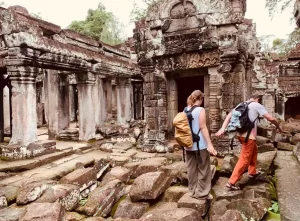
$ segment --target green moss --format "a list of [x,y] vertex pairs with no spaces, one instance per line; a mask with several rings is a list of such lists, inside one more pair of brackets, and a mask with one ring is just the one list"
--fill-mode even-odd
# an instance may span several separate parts
[[216,171],[220,171],[221,168],[218,164],[216,167]]
[[111,217],[114,217],[114,215],[119,205],[122,201],[126,199],[126,195],[122,196],[119,200],[113,207],[110,213]]
[[128,183],[128,185],[132,185],[135,179],[130,179]]
[[277,214],[270,211],[269,210],[263,220],[264,221],[274,220],[273,221],[275,220],[280,221],[281,220],[280,215],[281,214]]

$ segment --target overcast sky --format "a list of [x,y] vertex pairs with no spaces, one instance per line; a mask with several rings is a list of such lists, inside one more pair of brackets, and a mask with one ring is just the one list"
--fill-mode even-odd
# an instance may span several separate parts
[[[82,20],[86,17],[88,8],[96,8],[99,2],[102,2],[105,6],[107,10],[113,12],[121,21],[125,26],[127,35],[131,37],[133,26],[130,22],[130,12],[133,6],[131,0],[1,0],[5,2],[6,6],[19,5],[26,7],[30,13],[40,13],[42,17],[51,22],[65,28],[74,20]],[[264,8],[265,0],[247,0],[247,10],[246,17],[254,20],[257,26],[257,36],[266,35],[274,35],[280,38],[284,38],[295,28],[295,24],[290,24],[290,20],[293,11],[292,8],[288,9],[285,13],[276,15],[272,21],[268,15],[268,11]]]

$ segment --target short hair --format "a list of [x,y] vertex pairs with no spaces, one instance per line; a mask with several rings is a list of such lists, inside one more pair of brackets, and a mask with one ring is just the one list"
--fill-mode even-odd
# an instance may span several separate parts
[[262,97],[262,95],[256,92],[257,93],[253,93],[249,98],[249,99],[253,98],[254,99],[261,99]]

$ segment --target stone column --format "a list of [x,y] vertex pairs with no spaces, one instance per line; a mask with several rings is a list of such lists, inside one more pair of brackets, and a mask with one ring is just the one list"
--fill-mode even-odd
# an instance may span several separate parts
[[177,113],[179,112],[178,107],[178,93],[177,84],[174,78],[168,80],[168,85],[167,83],[168,91],[168,124],[169,132],[172,133],[173,125],[173,120]]
[[111,120],[112,116],[112,98],[113,100],[111,80],[109,79],[108,78],[105,82],[106,94],[105,92],[106,102],[107,118],[107,119]]
[[208,67],[209,81],[209,100],[208,104],[209,108],[209,118],[210,130],[212,133],[216,133],[219,129],[220,125],[220,110],[218,97],[221,95],[220,86],[220,76],[218,72],[218,68],[216,67],[210,67],[209,69]]
[[126,121],[129,121],[131,117],[131,111],[130,84],[130,79],[126,78],[126,79],[119,78],[117,82],[116,92],[117,96],[117,118],[118,124],[126,124]]
[[117,83],[115,78],[111,80],[112,92],[112,119],[117,120],[117,89],[116,87]]
[[69,127],[69,84],[67,74],[60,72],[56,70],[48,70],[48,98],[49,110],[48,121],[49,140],[55,140],[60,131],[65,129]]
[[38,68],[28,67],[22,67],[8,66],[8,74],[11,76],[12,90],[12,137],[10,141],[11,145],[17,144],[22,145],[27,145],[37,140],[37,123],[36,100],[36,77],[38,72]]
[[4,134],[9,134],[11,133],[10,128],[11,123],[10,120],[11,119],[10,114],[10,96],[9,89],[6,85],[3,90],[3,99],[4,121]]
[[75,88],[73,84],[70,84],[69,87],[69,110],[70,118],[70,122],[74,122],[76,118],[75,107]]
[[44,70],[43,88],[43,100],[44,104],[45,118],[46,123],[48,124],[49,120],[48,119],[49,111],[49,107],[48,103],[49,105],[48,99],[49,101],[48,92],[48,73],[47,75],[46,70]]
[[105,77],[100,75],[97,75],[96,79],[95,94],[95,117],[96,127],[102,126],[104,122],[105,122],[107,114],[106,105],[106,101],[104,81]]
[[86,141],[90,140],[95,138],[95,125],[96,127],[95,118],[95,111],[94,98],[95,94],[94,93],[95,81],[96,79],[94,74],[90,73],[79,73],[81,74],[77,74],[78,78],[78,92],[79,114],[79,140]]

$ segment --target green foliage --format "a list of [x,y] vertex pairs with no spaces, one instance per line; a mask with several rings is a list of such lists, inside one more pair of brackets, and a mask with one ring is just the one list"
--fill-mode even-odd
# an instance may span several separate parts
[[107,12],[104,6],[100,3],[96,9],[89,9],[87,17],[84,21],[74,21],[67,27],[70,29],[78,32],[93,38],[98,41],[102,41],[108,44],[112,45],[121,43],[123,40],[123,26],[115,16],[111,12]]
[[[133,10],[131,12],[131,16],[130,14],[131,20],[132,22],[141,20],[141,19],[146,17],[150,9],[156,5],[159,0],[133,0]],[[138,2],[142,3],[142,6],[139,4],[138,3]]]
[[1,1],[0,3],[0,7],[5,7],[6,6],[5,2]]
[[295,0],[266,0],[266,7],[269,11],[269,15],[272,17],[274,14],[274,13],[278,12],[278,9],[280,9],[280,12],[284,11],[286,9],[291,6],[295,3]]
[[84,198],[80,200],[79,203],[82,207],[83,206],[87,203],[88,199],[86,198]]
[[299,43],[300,41],[300,29],[298,28],[297,28],[290,34],[289,35],[287,39],[280,39],[278,38],[273,40],[273,43],[272,50],[280,55],[288,55],[288,54],[291,50],[292,49],[296,47],[297,43]]
[[272,201],[272,205],[269,209],[268,207],[268,211],[270,211],[276,214],[279,214],[279,209],[278,202],[274,201]]

